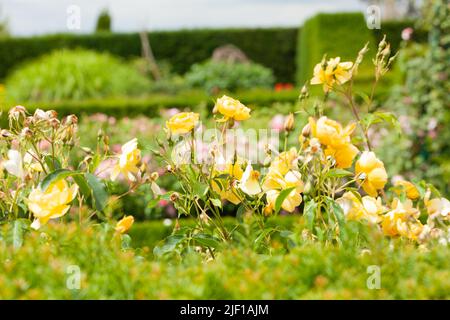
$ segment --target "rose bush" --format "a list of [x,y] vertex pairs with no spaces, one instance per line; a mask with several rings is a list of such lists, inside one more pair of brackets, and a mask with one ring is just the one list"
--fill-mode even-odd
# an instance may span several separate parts
[[[77,220],[81,225],[99,220],[109,224],[112,220],[109,212],[114,209],[114,200],[135,192],[140,186],[148,186],[153,198],[147,206],[153,206],[161,201],[171,201],[179,216],[194,217],[195,226],[183,227],[176,223],[172,235],[155,247],[154,255],[181,254],[195,250],[208,259],[214,259],[222,247],[245,238],[254,240],[255,250],[259,251],[277,234],[288,235],[283,229],[266,225],[267,218],[282,213],[302,214],[307,223],[300,233],[301,237],[314,241],[343,244],[346,236],[346,224],[350,219],[372,226],[390,237],[403,237],[425,246],[440,241],[447,244],[449,233],[449,202],[431,185],[422,181],[401,181],[389,187],[386,167],[373,151],[369,131],[373,124],[383,121],[395,124],[396,118],[389,112],[361,113],[371,109],[372,99],[368,98],[361,105],[356,102],[353,83],[368,46],[359,52],[354,62],[341,62],[339,57],[322,60],[314,69],[314,76],[309,83],[323,86],[324,97],[311,103],[307,87],[302,88],[299,99],[299,110],[285,118],[283,128],[276,131],[279,135],[265,139],[260,132],[247,131],[243,135],[239,123],[251,119],[251,109],[235,99],[225,96],[216,101],[211,131],[200,120],[200,115],[192,112],[175,113],[166,123],[166,139],[159,139],[151,152],[153,157],[158,159],[163,168],[153,173],[143,160],[145,156],[136,138],[123,144],[119,150],[112,150],[107,135],[99,133],[95,149],[80,147],[77,135],[77,118],[72,115],[59,120],[55,111],[38,110],[31,115],[20,105],[9,110],[9,127],[1,131],[1,153],[3,158],[0,178],[1,216],[2,221],[33,221],[31,228],[39,229],[50,220]],[[342,97],[355,120],[345,126],[323,114],[331,94]],[[383,39],[374,60],[375,84],[388,70],[395,56],[391,56],[389,44]],[[231,228],[222,221],[223,209],[227,201],[235,207],[236,224],[246,223],[250,228]],[[127,246],[126,234],[135,219],[128,213],[114,228]],[[173,176],[176,183],[173,190],[165,191],[159,184],[161,174]],[[293,146],[291,138],[298,117],[308,120]],[[112,194],[111,181],[118,180],[128,187],[123,194]],[[84,155],[74,163],[70,153],[75,149]],[[246,145],[252,139],[257,141],[256,145]]]

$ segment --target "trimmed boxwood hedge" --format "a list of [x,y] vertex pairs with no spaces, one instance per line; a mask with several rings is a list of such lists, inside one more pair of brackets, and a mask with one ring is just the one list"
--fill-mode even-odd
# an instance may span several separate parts
[[[262,28],[258,29],[205,29],[170,31],[159,31],[149,33],[150,42],[156,59],[169,61],[174,73],[184,74],[192,64],[208,59],[212,54],[213,50],[219,46],[227,44],[233,44],[241,48],[250,59],[273,70],[274,74],[278,81],[287,82],[293,82],[295,77],[294,61],[296,48],[297,28]],[[31,59],[53,50],[63,48],[75,48],[79,47],[101,51],[105,51],[126,58],[141,56],[141,45],[138,33],[98,33],[89,35],[81,35],[63,34],[25,38],[11,38],[0,40],[0,79],[4,78],[10,71],[24,61]]]

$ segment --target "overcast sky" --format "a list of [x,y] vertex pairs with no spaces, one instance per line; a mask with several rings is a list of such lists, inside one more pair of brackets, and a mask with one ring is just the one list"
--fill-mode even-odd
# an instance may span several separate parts
[[[105,8],[109,9],[113,19],[113,30],[120,32],[135,31],[143,29],[158,30],[168,30],[173,29],[207,27],[215,28],[220,27],[263,26],[294,26],[299,25],[308,17],[318,12],[352,11],[364,9],[364,5],[359,0],[0,0],[1,15],[9,20],[9,27],[12,34],[17,35],[26,35],[61,32],[91,32],[94,28],[97,17],[100,11]],[[67,29],[68,10],[71,5],[77,5],[81,11],[81,29],[77,31]]]

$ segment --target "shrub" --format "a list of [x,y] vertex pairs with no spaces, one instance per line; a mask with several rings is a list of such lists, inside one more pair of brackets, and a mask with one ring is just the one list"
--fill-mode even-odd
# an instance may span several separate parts
[[148,89],[149,85],[148,80],[131,67],[108,54],[102,54],[84,50],[64,50],[53,52],[27,64],[18,69],[6,80],[7,98],[17,101],[55,101],[69,99],[78,100],[92,98],[98,98],[115,95],[133,95]]
[[240,63],[234,64],[223,62],[215,62],[210,60],[201,64],[197,64],[193,65],[190,71],[186,75],[186,80],[187,84],[193,87],[198,87],[202,88],[208,92],[212,92],[220,90],[229,90],[234,91],[238,89],[248,89],[256,87],[269,87],[273,85],[274,81],[274,77],[271,70],[255,63]]

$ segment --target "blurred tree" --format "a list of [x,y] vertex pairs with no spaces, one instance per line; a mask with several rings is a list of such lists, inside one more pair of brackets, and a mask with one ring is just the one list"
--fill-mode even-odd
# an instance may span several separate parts
[[100,14],[97,20],[96,28],[96,32],[111,32],[112,19],[107,9],[104,9]]

